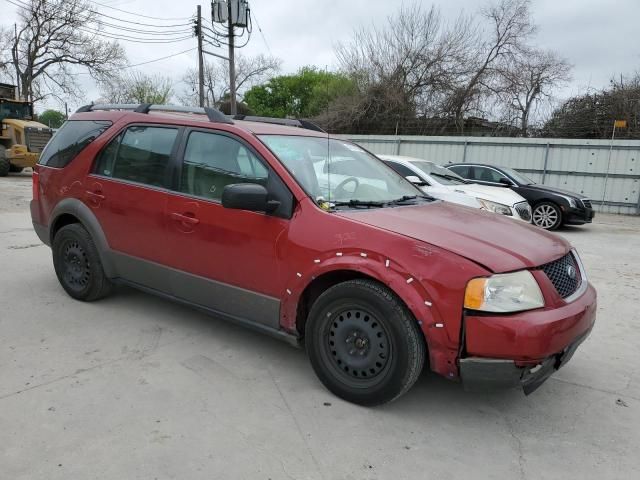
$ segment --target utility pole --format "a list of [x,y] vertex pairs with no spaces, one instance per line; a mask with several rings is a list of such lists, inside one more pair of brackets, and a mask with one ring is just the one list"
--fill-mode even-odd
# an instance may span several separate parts
[[199,87],[199,106],[204,108],[204,70],[203,47],[203,32],[202,23],[201,6],[197,5],[197,10],[196,31],[198,43],[198,49]]
[[228,41],[229,59],[230,89],[230,111],[231,115],[237,115],[235,70],[235,57],[234,34],[234,27],[232,17],[232,1],[227,1],[228,15]]
[[18,40],[17,27],[17,23],[14,23],[14,53],[13,57],[14,63],[16,70],[16,85],[17,99],[20,100],[21,96],[20,77],[18,69]]

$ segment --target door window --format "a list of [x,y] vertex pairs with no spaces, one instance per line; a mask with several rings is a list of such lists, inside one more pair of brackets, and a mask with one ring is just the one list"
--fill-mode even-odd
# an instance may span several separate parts
[[383,162],[395,171],[402,176],[406,178],[408,176],[418,176],[413,172],[407,167],[403,165],[394,162],[388,161]]
[[475,178],[471,175],[470,171],[470,167],[466,166],[453,166],[451,167],[446,167],[448,168],[460,176],[467,179],[471,178]]
[[134,126],[129,128],[124,132],[117,136],[102,152],[96,164],[95,172],[104,176],[150,185],[164,187],[167,169],[178,132],[176,128]]
[[483,167],[474,167],[475,172],[474,177],[475,179],[480,181],[487,182],[499,183],[501,178],[506,178],[504,175],[495,170],[489,168]]
[[180,187],[181,192],[209,199],[220,201],[224,187],[231,184],[246,183],[256,183],[266,186],[269,175],[269,170],[250,150],[237,140],[225,135],[201,132],[192,132],[189,136],[184,156]]

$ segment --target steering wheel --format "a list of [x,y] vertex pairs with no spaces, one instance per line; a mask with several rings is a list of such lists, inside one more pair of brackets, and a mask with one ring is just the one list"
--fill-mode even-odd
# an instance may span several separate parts
[[[334,197],[337,199],[344,198],[342,197],[347,195],[356,191],[360,184],[358,178],[352,176],[347,178],[339,183],[334,190]],[[350,183],[354,183],[355,185],[353,192],[348,192],[343,188]]]

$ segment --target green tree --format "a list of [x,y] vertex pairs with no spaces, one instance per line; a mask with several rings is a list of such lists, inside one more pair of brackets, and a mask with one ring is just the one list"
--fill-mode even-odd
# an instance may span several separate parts
[[38,116],[38,121],[43,124],[48,126],[51,128],[59,128],[63,124],[65,120],[65,116],[62,112],[52,109],[48,109]]
[[334,99],[355,93],[356,89],[355,83],[348,77],[339,73],[327,72],[310,67],[304,67],[297,74],[280,76],[275,77],[264,84],[256,86],[247,91],[243,100],[256,115],[282,118],[287,116],[307,118],[315,117],[322,113]]

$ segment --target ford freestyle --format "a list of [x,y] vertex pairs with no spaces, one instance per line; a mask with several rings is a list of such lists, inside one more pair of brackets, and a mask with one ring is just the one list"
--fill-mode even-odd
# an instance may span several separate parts
[[[194,307],[296,344],[305,345],[315,373],[329,390],[349,401],[370,406],[390,401],[407,392],[425,367],[470,389],[520,387],[530,393],[568,361],[593,328],[597,294],[589,282],[577,252],[563,238],[503,216],[430,198],[367,151],[350,142],[331,137],[305,121],[227,117],[216,110],[146,105],[96,105],[81,108],[55,135],[45,149],[33,177],[32,220],[39,238],[52,248],[54,270],[64,290],[75,299],[91,302],[107,295],[114,284],[126,284]],[[331,179],[331,162],[351,161],[351,177]]]

